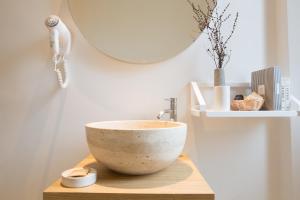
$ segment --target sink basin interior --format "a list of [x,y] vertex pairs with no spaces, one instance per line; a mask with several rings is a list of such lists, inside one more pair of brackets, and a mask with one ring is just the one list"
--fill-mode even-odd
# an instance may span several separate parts
[[112,121],[96,122],[87,124],[86,126],[90,128],[102,129],[117,130],[143,130],[160,129],[164,129],[180,127],[185,126],[185,124],[184,123],[168,121],[162,121],[156,120],[158,121],[152,120],[129,120],[125,121]]

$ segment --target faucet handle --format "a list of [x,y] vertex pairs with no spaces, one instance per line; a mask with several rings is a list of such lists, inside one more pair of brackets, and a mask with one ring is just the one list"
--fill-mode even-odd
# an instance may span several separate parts
[[[170,103],[170,111],[171,109],[173,113],[176,113],[177,111],[177,98],[166,98],[165,100],[169,101]],[[176,121],[176,117],[172,117],[175,119]]]
[[164,100],[174,102],[178,101],[177,100],[177,98],[165,98]]

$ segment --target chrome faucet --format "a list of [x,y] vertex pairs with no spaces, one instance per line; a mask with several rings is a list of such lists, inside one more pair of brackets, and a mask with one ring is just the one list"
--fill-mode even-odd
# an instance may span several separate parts
[[161,120],[164,115],[165,117],[165,114],[169,114],[170,120],[173,121],[177,121],[177,99],[175,98],[168,98],[164,100],[170,101],[170,108],[168,109],[166,109],[162,111],[160,111],[159,116],[158,114],[157,119]]

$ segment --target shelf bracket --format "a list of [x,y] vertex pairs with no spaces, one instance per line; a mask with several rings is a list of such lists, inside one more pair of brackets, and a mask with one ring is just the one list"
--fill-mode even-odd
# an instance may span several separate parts
[[299,117],[300,115],[300,100],[298,99],[293,95],[291,95],[291,100],[294,104],[295,102],[296,107],[297,105],[297,111]]
[[206,109],[206,103],[204,98],[200,90],[197,82],[192,82],[190,83],[191,89],[191,112],[195,114],[193,115],[200,116],[200,112],[204,112]]

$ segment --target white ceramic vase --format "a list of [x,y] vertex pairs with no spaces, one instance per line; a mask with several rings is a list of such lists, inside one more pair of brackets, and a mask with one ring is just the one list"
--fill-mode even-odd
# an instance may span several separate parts
[[230,111],[230,86],[215,86],[214,89],[214,110],[217,111]]

